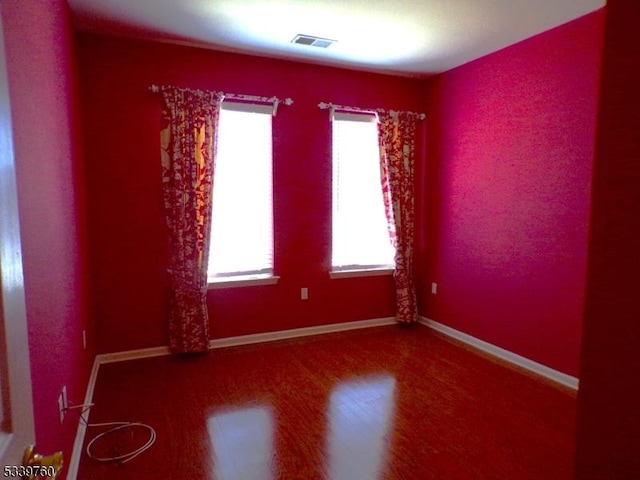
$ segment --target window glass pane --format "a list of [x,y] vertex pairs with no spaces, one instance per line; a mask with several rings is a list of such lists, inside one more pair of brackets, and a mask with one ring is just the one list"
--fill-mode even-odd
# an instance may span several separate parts
[[332,265],[334,269],[370,266],[389,266],[394,264],[394,249],[389,238],[382,194],[377,127],[375,122],[353,121],[334,119],[333,124],[333,224],[332,247]]
[[272,145],[271,114],[255,113],[222,109],[220,115],[216,161],[214,175],[212,226],[209,265],[209,277],[239,274],[272,273],[273,269],[272,161]]

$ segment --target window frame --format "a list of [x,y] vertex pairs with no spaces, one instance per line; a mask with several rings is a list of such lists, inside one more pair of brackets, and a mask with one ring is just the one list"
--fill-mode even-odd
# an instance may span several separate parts
[[[271,118],[271,164],[270,168],[271,174],[270,184],[271,204],[271,268],[247,271],[227,272],[212,276],[207,268],[207,289],[217,289],[265,285],[272,285],[277,283],[280,277],[275,274],[275,239],[273,197],[273,118]],[[273,104],[256,103],[251,101],[246,101],[234,99],[224,100],[221,105],[221,110],[226,110],[239,112],[252,113],[267,114],[274,118],[275,114],[275,109]],[[215,183],[215,171],[214,173],[214,185]],[[211,227],[213,230],[213,218]]]
[[333,122],[338,121],[345,121],[375,123],[379,122],[375,112],[331,110],[332,133],[331,140],[332,162],[332,175],[331,188],[332,192],[331,227],[331,249],[329,278],[333,279],[374,276],[394,275],[395,267],[395,260],[388,264],[347,264],[337,266],[333,264],[334,220],[335,185],[334,176],[336,174],[334,153],[335,149],[334,138],[335,131]]

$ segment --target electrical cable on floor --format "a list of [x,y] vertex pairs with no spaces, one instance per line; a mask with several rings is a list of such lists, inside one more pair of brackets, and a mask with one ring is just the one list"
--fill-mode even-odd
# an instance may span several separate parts
[[[99,462],[116,462],[123,464],[133,459],[151,447],[155,441],[157,437],[156,431],[150,426],[146,424],[138,422],[116,422],[94,423],[89,423],[84,415],[89,411],[94,404],[89,404],[76,405],[65,408],[68,410],[81,409],[79,417],[81,422],[87,427],[114,427],[95,436],[87,445],[85,450],[88,457]],[[91,450],[95,443],[109,435],[122,430],[137,427],[149,430],[149,438],[146,443],[136,449],[126,453],[109,457],[101,457],[93,454]]]

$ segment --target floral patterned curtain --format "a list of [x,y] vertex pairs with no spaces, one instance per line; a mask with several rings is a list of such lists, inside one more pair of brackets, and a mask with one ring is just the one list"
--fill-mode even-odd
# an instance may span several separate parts
[[413,269],[414,224],[415,218],[414,182],[414,163],[416,120],[415,114],[408,112],[383,112],[379,114],[378,135],[380,148],[382,185],[387,219],[391,240],[396,249],[394,275],[396,284],[397,322],[412,323],[418,321]]
[[209,349],[208,316],[206,302],[208,257],[211,220],[211,205],[214,163],[215,141],[222,94],[217,92],[207,92],[169,87],[161,87],[162,100],[161,151],[163,175],[163,192],[167,225],[169,230],[171,255],[169,272],[171,286],[169,332],[169,345],[174,352],[201,352]]

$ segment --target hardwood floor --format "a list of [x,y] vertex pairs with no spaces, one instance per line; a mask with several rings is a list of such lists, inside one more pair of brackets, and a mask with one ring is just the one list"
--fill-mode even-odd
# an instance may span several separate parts
[[[157,440],[151,448],[124,465],[96,463],[84,456],[80,464],[79,480],[124,479],[221,480],[318,479],[343,480],[404,479],[568,479],[572,477],[576,399],[574,393],[483,356],[422,326],[408,327],[390,326],[272,343],[215,350],[204,356],[154,358],[100,366],[90,422],[134,420],[151,425],[157,432]],[[115,455],[133,449],[146,441],[145,433],[121,433],[102,442],[100,448]],[[102,431],[98,428],[88,428],[86,442]]]

